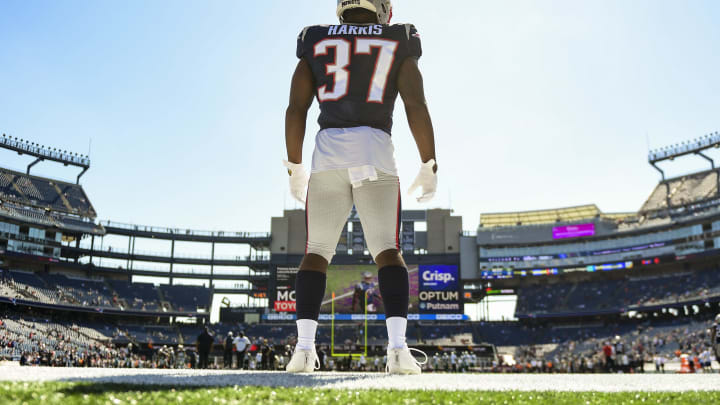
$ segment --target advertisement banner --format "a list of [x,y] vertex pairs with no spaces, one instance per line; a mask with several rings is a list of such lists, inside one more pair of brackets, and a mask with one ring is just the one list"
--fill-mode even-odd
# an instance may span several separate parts
[[421,313],[463,313],[463,308],[458,267],[455,265],[421,265],[419,268],[419,308]]
[[275,311],[280,312],[296,312],[296,301],[275,301],[274,306]]
[[[413,321],[417,320],[426,321],[467,321],[471,319],[465,314],[408,314],[408,320]],[[361,321],[365,320],[366,315],[356,314],[335,314],[334,318],[331,314],[319,314],[319,321],[324,322],[330,322],[333,318],[337,321]],[[270,321],[292,321],[296,320],[296,315],[287,313],[271,313],[267,314],[262,314],[262,319]],[[385,315],[383,314],[367,314],[367,321],[385,321]]]
[[276,294],[274,308],[276,312],[295,312],[295,280],[299,267],[278,267],[276,273],[276,288],[277,292]]
[[595,233],[595,227],[593,223],[589,223],[587,224],[583,224],[557,227],[553,227],[552,231],[553,239],[573,238],[587,236],[593,236]]

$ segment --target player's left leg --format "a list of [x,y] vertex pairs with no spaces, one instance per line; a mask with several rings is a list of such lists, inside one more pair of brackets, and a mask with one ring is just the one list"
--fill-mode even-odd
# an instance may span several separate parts
[[412,374],[419,374],[421,370],[417,362],[412,356],[406,342],[407,319],[409,304],[409,281],[407,267],[401,255],[399,239],[401,207],[401,198],[398,177],[378,171],[378,179],[373,181],[365,181],[360,187],[353,189],[353,197],[365,234],[369,251],[374,258],[378,267],[379,287],[385,310],[389,341],[388,348],[388,368],[391,373]]
[[307,233],[306,252],[296,276],[296,306],[298,334],[296,349],[286,368],[287,372],[310,372],[314,370],[318,360],[315,347],[315,339],[320,308],[325,293],[327,268],[335,252],[339,237],[352,207],[351,185],[346,170],[332,170],[313,173],[310,178],[308,187],[306,211],[306,229]]

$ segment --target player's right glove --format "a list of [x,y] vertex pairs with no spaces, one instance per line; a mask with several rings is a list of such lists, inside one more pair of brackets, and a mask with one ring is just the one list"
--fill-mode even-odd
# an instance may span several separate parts
[[431,159],[427,162],[422,164],[420,171],[415,180],[408,190],[408,194],[412,194],[417,188],[422,187],[422,195],[416,199],[421,203],[430,201],[434,197],[437,187],[437,176],[433,169],[435,165],[435,159]]
[[288,174],[290,175],[289,182],[291,194],[296,200],[303,204],[305,204],[307,190],[309,179],[309,177],[302,164],[296,164],[283,159],[283,163],[288,170]]

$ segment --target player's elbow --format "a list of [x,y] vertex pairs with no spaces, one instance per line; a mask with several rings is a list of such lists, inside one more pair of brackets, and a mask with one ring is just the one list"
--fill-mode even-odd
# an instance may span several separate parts
[[405,89],[401,90],[400,94],[404,104],[406,110],[408,111],[422,109],[426,109],[427,107],[426,100],[424,94],[421,87],[414,87],[416,88]]
[[309,106],[305,106],[297,103],[293,103],[291,102],[288,106],[286,110],[286,117],[301,117],[306,116],[309,109]]
[[403,99],[406,112],[410,114],[427,111],[427,106],[426,102],[424,98],[406,98],[408,99]]

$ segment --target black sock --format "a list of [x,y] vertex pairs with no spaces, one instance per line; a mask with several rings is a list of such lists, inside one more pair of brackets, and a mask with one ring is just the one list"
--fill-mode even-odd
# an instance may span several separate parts
[[407,319],[409,303],[409,283],[408,272],[406,268],[401,266],[387,266],[380,269],[378,274],[379,280],[379,286],[385,309],[386,318],[395,317],[403,317]]
[[307,270],[300,270],[296,275],[295,291],[296,299],[296,307],[297,319],[309,319],[318,321],[321,304],[325,293],[326,281],[326,274],[315,271]]

